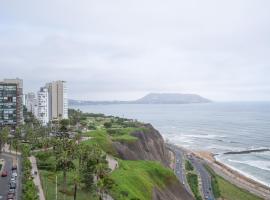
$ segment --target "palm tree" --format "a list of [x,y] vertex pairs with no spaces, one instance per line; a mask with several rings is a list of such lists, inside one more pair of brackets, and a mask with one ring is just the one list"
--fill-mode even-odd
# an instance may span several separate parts
[[67,187],[67,173],[70,169],[74,169],[75,165],[74,165],[73,161],[75,158],[76,146],[74,142],[75,141],[70,140],[67,138],[60,138],[62,139],[58,139],[57,144],[54,148],[55,148],[55,152],[57,161],[57,169],[61,169],[63,172],[63,189],[66,193]]

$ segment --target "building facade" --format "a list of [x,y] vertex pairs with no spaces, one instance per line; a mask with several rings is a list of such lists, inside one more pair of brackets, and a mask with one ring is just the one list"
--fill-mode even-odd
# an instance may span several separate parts
[[49,97],[49,115],[50,120],[61,119],[67,119],[68,117],[68,104],[67,89],[67,85],[65,81],[54,81],[50,83],[45,84],[48,89]]
[[47,125],[47,124],[49,121],[49,96],[48,89],[45,87],[41,87],[37,94],[38,98],[38,104],[37,102],[38,112],[37,117],[43,125]]
[[27,111],[32,113],[35,117],[38,117],[38,107],[37,103],[38,105],[37,99],[35,93],[32,92],[30,93],[25,94],[25,105],[27,109]]
[[0,126],[14,126],[14,127],[23,123],[23,82],[22,80],[17,78],[18,79],[5,79],[2,81],[0,81]]

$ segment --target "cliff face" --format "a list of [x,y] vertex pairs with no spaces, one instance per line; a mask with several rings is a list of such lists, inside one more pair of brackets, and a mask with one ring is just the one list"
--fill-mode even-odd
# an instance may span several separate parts
[[[158,161],[164,165],[164,166],[169,167],[171,162],[169,150],[166,148],[165,143],[162,137],[158,131],[153,128],[150,124],[145,125],[145,130],[132,132],[131,135],[138,138],[137,141],[128,143],[120,142],[114,142],[113,144],[120,158],[127,160],[145,160]],[[179,181],[175,180],[169,184],[164,188],[154,188],[152,192],[152,200],[192,200],[193,198],[184,188]]]
[[150,160],[157,161],[161,162],[164,166],[168,167],[170,163],[169,154],[168,150],[166,149],[164,141],[162,137],[158,131],[153,128],[150,124],[145,125],[145,131],[136,131],[130,134],[133,136],[137,138],[138,138],[138,140],[134,142],[129,143],[115,142],[113,144],[116,150],[120,157],[121,158],[125,160]]

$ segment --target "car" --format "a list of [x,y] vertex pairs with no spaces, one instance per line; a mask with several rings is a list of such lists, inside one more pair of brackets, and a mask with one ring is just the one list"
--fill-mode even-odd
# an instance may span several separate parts
[[13,165],[12,168],[12,170],[17,170],[17,165]]
[[15,194],[15,189],[9,189],[8,194]]
[[17,173],[18,172],[14,171],[12,172],[12,176],[17,177]]
[[7,197],[8,199],[13,198],[14,198],[15,195],[13,194],[8,194]]
[[10,184],[10,189],[16,189],[16,183],[12,182]]
[[16,182],[16,178],[15,177],[11,177],[11,182]]
[[8,174],[9,173],[5,170],[4,169],[1,175],[2,177],[6,177]]

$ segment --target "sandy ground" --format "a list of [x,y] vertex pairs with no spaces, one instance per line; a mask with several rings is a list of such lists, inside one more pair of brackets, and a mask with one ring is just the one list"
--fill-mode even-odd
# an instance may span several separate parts
[[198,151],[194,152],[191,153],[195,154],[198,157],[204,160],[216,173],[237,186],[245,189],[256,195],[269,200],[270,198],[270,188],[247,177],[234,170],[223,164],[217,161],[212,153],[203,151]]

